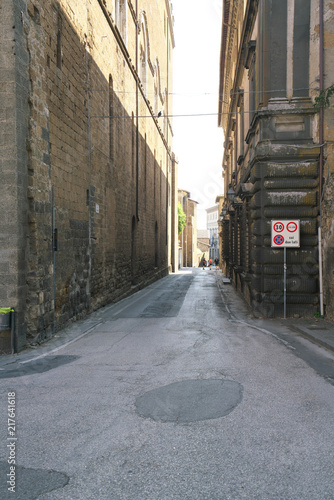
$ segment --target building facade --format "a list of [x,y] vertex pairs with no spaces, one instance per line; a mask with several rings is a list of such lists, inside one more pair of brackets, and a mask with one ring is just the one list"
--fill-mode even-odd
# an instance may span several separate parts
[[[286,248],[286,312],[288,316],[323,314],[324,309],[333,318],[333,208],[332,199],[334,174],[333,149],[334,114],[330,99],[334,80],[333,59],[334,6],[329,0],[224,0],[220,65],[219,125],[223,128],[225,139],[223,159],[224,195],[224,220],[221,226],[222,242],[222,256],[226,272],[249,303],[257,316],[274,317],[283,315],[284,249],[273,245],[271,228],[273,220],[300,220],[300,248]],[[324,259],[324,274],[319,263],[319,255]]]
[[0,36],[2,92],[0,96],[0,145],[2,182],[0,188],[2,214],[0,230],[0,305],[15,307],[15,344],[18,351],[28,340],[43,340],[70,322],[125,296],[166,274],[177,267],[177,185],[175,160],[172,150],[172,76],[174,39],[171,1],[80,0],[6,0],[0,4],[2,27]]
[[190,192],[178,188],[178,199],[186,216],[186,225],[183,231],[179,236],[179,249],[180,247],[179,267],[195,267],[198,265],[197,250],[197,205],[198,203],[190,198]]
[[211,250],[210,239],[209,234],[210,234],[208,230],[202,230],[198,229],[197,232],[197,263],[198,267],[203,267],[204,259],[207,263],[208,262],[210,258],[210,248]]
[[218,225],[219,215],[219,208],[218,204],[206,209],[207,215],[207,230],[209,231],[210,245],[210,258],[214,261],[216,258],[219,259],[219,239],[218,235],[219,231]]
[[223,222],[222,211],[224,204],[224,195],[218,195],[215,200],[216,204],[218,204],[218,252],[219,266],[224,274],[226,271],[226,262],[222,257],[222,246],[223,226],[224,228]]

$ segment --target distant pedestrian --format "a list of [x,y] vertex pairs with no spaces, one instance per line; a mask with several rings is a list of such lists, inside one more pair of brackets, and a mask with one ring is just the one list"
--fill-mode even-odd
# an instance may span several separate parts
[[215,266],[217,267],[219,262],[218,258],[215,258],[214,263],[215,261]]
[[207,263],[205,257],[203,260],[203,271],[205,268]]
[[209,262],[209,267],[211,271],[212,262],[212,259],[210,257]]

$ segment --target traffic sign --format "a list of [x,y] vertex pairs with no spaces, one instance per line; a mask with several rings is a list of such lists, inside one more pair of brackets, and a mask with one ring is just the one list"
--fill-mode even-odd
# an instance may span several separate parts
[[274,226],[272,227],[274,227],[274,231],[279,233],[283,231],[285,227],[283,223],[281,222],[275,222]]
[[274,247],[286,248],[290,247],[299,248],[300,246],[300,220],[284,220],[272,220],[271,233],[271,246]]
[[273,240],[275,244],[275,245],[279,245],[279,246],[283,244],[284,242],[284,238],[280,235],[276,235]]
[[297,226],[296,222],[292,221],[287,224],[287,230],[290,232],[295,232],[297,230]]

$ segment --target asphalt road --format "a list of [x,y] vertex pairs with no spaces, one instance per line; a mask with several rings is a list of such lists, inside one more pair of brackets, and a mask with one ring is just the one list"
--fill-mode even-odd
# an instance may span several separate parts
[[[328,374],[334,368],[334,357],[328,352],[293,337],[276,324],[270,332],[266,323],[254,323],[249,312],[230,288],[226,294],[218,289],[215,271],[196,269],[165,278],[118,304],[109,306],[76,325],[71,334],[35,350],[18,356],[0,370],[1,424],[0,497],[4,499],[94,499],[137,500],[318,499],[334,499],[334,387]],[[8,434],[8,407],[15,423],[14,436]],[[15,493],[8,491],[10,478],[15,483]],[[15,469],[10,470],[9,460],[15,460]]]

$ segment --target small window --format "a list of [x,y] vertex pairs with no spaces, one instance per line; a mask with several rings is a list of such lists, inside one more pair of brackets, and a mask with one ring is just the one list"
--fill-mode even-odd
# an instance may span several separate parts
[[140,54],[139,56],[140,60],[139,75],[140,77],[141,83],[143,87],[145,95],[146,95],[147,89],[147,47],[145,33],[144,25],[142,25],[141,35],[140,40]]
[[113,89],[113,80],[111,75],[109,75],[109,156],[112,161],[113,157],[113,139],[114,123],[113,112],[114,108],[113,97],[114,94]]
[[155,62],[154,81],[154,112],[156,116],[158,115],[159,111],[159,102],[160,84],[160,80],[159,63],[157,58]]
[[58,14],[57,27],[57,44],[56,48],[57,66],[60,70],[62,66],[62,19],[60,15],[61,14]]
[[126,37],[127,33],[126,24],[127,24],[126,15],[127,4],[126,0],[115,0],[114,8],[115,10],[114,17],[115,23],[122,37],[124,42],[126,43]]

